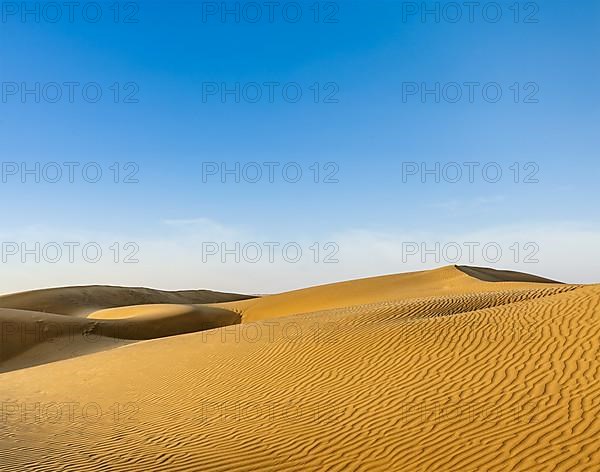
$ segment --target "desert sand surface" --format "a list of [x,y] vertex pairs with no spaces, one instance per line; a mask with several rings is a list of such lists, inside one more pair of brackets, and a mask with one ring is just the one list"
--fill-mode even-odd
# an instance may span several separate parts
[[223,301],[248,299],[252,296],[215,292],[206,290],[171,292],[142,288],[98,286],[70,287],[25,292],[0,297],[0,373],[33,366],[112,348],[138,341],[206,330],[239,323],[241,319],[239,314],[202,304]]
[[[41,313],[41,305],[2,309],[0,316],[34,323],[49,315],[47,322],[74,321],[82,332],[105,323],[145,323],[143,332],[155,323],[162,338],[146,340],[136,339],[115,343],[116,336],[101,336],[106,343],[93,352],[67,346],[64,360],[38,360],[39,365],[0,373],[0,471],[257,471],[431,471],[600,471],[600,360],[600,285],[569,285],[514,272],[450,266],[435,270],[343,282],[248,300],[228,301],[133,303],[107,306],[97,299],[86,308],[71,306],[61,314]],[[24,349],[18,339],[7,336],[7,363],[28,353],[30,357],[51,355],[51,343],[38,343]],[[168,335],[179,324],[197,332]],[[212,330],[209,323],[223,323]]]

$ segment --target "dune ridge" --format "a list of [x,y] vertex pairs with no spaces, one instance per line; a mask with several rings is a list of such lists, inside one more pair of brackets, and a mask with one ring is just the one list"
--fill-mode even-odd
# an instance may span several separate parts
[[562,283],[553,280],[538,276],[514,271],[500,270],[482,267],[464,266],[454,266],[459,270],[470,276],[484,281],[493,282],[506,282],[510,281],[515,282],[546,283],[554,283],[552,284]]
[[54,288],[30,291],[0,296],[0,308],[16,309],[51,313],[72,316],[84,317],[93,312],[104,309],[135,305],[154,304],[198,304],[215,303],[256,298],[254,296],[210,291],[209,290],[167,291],[136,287],[126,287],[93,285],[89,286]]
[[[600,345],[600,285],[572,285],[540,281],[514,274],[491,274],[500,281],[481,280],[454,266],[436,270],[348,282],[222,305],[239,316],[241,323],[214,329],[141,342],[31,368],[0,374],[4,424],[0,431],[0,469],[8,471],[102,470],[121,471],[297,471],[301,470],[416,471],[594,471],[600,469],[600,394],[598,349]],[[161,307],[131,307],[92,314],[100,321],[164,315]],[[44,405],[70,404],[72,414],[56,420],[56,408],[45,412]]]
[[[503,289],[536,288],[542,280],[546,283],[562,284],[526,274],[508,271],[495,271],[491,269],[483,270],[475,268],[468,274],[455,266],[446,266],[438,269],[382,276],[312,287],[254,299],[222,303],[220,307],[238,312],[246,322],[326,309],[339,308],[383,300],[416,298],[470,292],[491,292]],[[490,278],[490,274],[495,274],[493,284],[481,278]]]

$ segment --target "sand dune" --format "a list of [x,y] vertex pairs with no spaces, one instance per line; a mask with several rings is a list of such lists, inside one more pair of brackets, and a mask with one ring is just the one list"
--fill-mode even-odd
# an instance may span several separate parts
[[218,328],[240,323],[241,319],[240,315],[234,312],[213,307],[200,305],[142,305],[102,310],[89,315],[87,319],[53,314],[20,310],[0,309],[0,373],[47,363],[113,348],[141,340],[146,340]]
[[22,310],[0,309],[0,372],[4,372],[47,363],[113,348],[132,342],[126,340],[135,329],[131,326],[118,326],[114,323],[105,323],[101,325],[97,322],[89,321],[79,318],[74,318],[53,314]]
[[[593,471],[600,470],[600,394],[598,348],[600,344],[600,285],[584,286],[554,283],[513,273],[450,267],[430,271],[347,282],[221,305],[242,317],[242,323],[211,330],[141,342],[36,367],[1,374],[0,470],[12,471],[98,471],[206,471],[311,471],[316,470],[413,471]],[[77,322],[120,322],[138,319],[163,321],[169,317],[191,319],[199,308],[148,306],[101,311]]]
[[157,304],[155,305],[143,305],[108,309],[95,312],[88,316],[88,320],[112,321],[118,325],[121,320],[133,329],[127,336],[131,339],[149,339],[212,329],[241,323],[241,316],[234,312],[214,307],[201,305],[179,305]]
[[253,298],[252,296],[217,292],[206,290],[178,291],[173,292],[142,288],[105,286],[84,286],[80,287],[70,287],[39,290],[0,296],[0,308],[5,308],[25,310],[84,317],[91,313],[103,309],[134,305],[153,304],[196,304],[215,303]]
[[211,329],[241,322],[240,315],[233,312],[200,304],[254,298],[250,296],[204,290],[171,292],[142,288],[99,286],[86,286],[39,290],[0,297],[0,372],[24,368],[113,348],[139,340],[145,340]]
[[[471,291],[495,291],[503,289],[530,288],[537,287],[539,282],[551,282],[546,279],[510,271],[495,271],[491,269],[463,268],[459,270],[453,266],[433,270],[391,275],[357,280],[314,287],[248,300],[225,303],[219,306],[241,313],[246,322],[320,310],[338,308],[386,300],[409,299],[421,297],[456,294]],[[485,283],[491,279],[498,284]],[[464,271],[469,269],[470,275]]]

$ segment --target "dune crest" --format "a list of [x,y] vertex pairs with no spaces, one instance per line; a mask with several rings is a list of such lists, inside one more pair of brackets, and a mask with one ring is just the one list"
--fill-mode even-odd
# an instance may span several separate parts
[[108,286],[83,286],[79,287],[69,287],[38,290],[0,296],[0,308],[18,309],[51,313],[64,315],[85,317],[91,313],[103,309],[134,305],[153,304],[195,304],[216,303],[254,298],[253,296],[218,292],[208,290],[166,291],[145,288]]
[[467,266],[456,266],[457,269],[472,277],[476,278],[483,281],[492,282],[515,282],[538,283],[550,283],[555,284],[562,283],[553,280],[530,274],[520,272],[479,267]]
[[223,303],[220,307],[241,313],[245,322],[280,317],[329,309],[340,308],[386,300],[410,299],[422,297],[458,294],[467,292],[494,291],[505,289],[536,288],[541,280],[548,280],[515,272],[511,273],[504,271],[498,276],[507,275],[504,280],[497,280],[497,285],[491,285],[481,279],[477,270],[466,271],[453,266],[446,266],[438,269],[382,276],[318,286],[254,299]]

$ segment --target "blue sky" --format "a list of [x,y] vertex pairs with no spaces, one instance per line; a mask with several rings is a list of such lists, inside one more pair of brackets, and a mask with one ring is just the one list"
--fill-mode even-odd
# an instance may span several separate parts
[[[252,2],[225,2],[230,9],[240,5],[240,21],[220,15],[221,2],[120,2],[118,22],[109,3],[101,3],[102,18],[95,23],[79,9],[55,22],[47,2],[25,2],[32,8],[41,7],[40,19],[2,7],[0,66],[2,89],[0,120],[1,161],[5,163],[95,162],[105,171],[100,182],[20,182],[21,174],[5,176],[0,185],[0,204],[3,211],[2,241],[54,241],[73,240],[138,241],[148,256],[132,268],[84,265],[2,264],[3,291],[72,283],[102,283],[147,285],[176,289],[202,286],[260,292],[367,275],[432,267],[448,261],[405,264],[394,259],[403,241],[470,241],[484,233],[488,239],[540,243],[540,259],[533,268],[519,261],[502,261],[499,265],[565,279],[600,280],[600,268],[590,243],[597,234],[599,121],[599,41],[600,5],[595,1],[549,1],[537,2],[498,2],[503,16],[493,23],[494,10],[476,9],[470,22],[467,7],[460,1],[463,17],[455,23],[451,2],[425,2],[428,8],[441,8],[439,23],[431,13],[422,19],[419,2],[319,2],[319,21],[315,21],[315,2],[299,3],[303,18],[294,23],[277,7],[270,22],[264,1],[253,3],[262,7],[263,20],[252,23]],[[334,266],[225,264],[212,267],[200,264],[189,234],[195,233],[195,243],[222,237],[222,229],[232,241],[336,241],[340,246],[340,260]],[[298,163],[304,177],[293,185],[276,173],[275,182],[224,182],[213,176],[203,183],[202,165],[208,162],[245,165],[250,162]],[[403,166],[414,161],[431,167],[456,162],[496,163],[504,172],[499,182],[490,183],[476,170],[474,182],[421,182],[420,174],[403,180]],[[88,103],[76,90],[73,103],[64,96],[54,104],[47,96],[21,96],[23,86],[67,82],[96,83],[103,92],[99,103]],[[230,87],[260,84],[263,97],[258,103],[204,94],[208,83]],[[455,104],[447,97],[402,96],[407,83],[429,86],[459,84],[464,97]],[[294,104],[282,97],[279,85],[272,101],[266,99],[265,83],[298,84],[303,97]],[[135,163],[137,184],[113,183],[109,168],[114,163]],[[335,162],[337,183],[313,183],[310,167],[316,162],[320,168]],[[493,104],[480,95],[483,84],[499,84],[503,97]],[[183,247],[178,269],[160,247]],[[367,262],[355,254],[366,248],[387,247]],[[464,83],[478,83],[472,104],[466,97]],[[538,184],[521,182],[533,168]],[[520,166],[519,183],[514,183],[513,162]],[[315,104],[315,82],[320,96]],[[120,93],[116,104],[114,83]],[[123,103],[128,96],[138,103]]]

